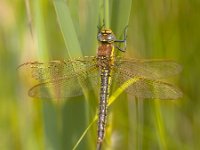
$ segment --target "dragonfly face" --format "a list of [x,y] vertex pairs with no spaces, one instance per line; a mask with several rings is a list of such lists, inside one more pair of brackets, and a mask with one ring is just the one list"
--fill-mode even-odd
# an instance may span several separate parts
[[[138,78],[139,80],[127,88],[126,92],[131,95],[140,99],[176,99],[181,97],[182,95],[181,91],[171,84],[159,80],[176,74],[181,71],[181,66],[173,61],[167,60],[139,60],[131,58],[125,58],[115,57],[113,54],[115,46],[114,45],[115,42],[126,42],[126,37],[122,40],[117,40],[110,29],[103,29],[98,33],[97,38],[99,42],[99,46],[97,50],[97,56],[87,56],[79,58],[60,61],[61,60],[51,61],[46,63],[34,62],[28,62],[19,66],[19,69],[29,74],[29,76],[36,80],[38,83],[29,90],[29,96],[33,97],[54,99],[55,98],[64,98],[82,95],[82,88],[93,89],[99,90],[99,111],[98,132],[97,149],[99,150],[104,138],[107,110],[107,101],[109,97],[111,81],[113,79],[119,86],[130,79],[134,78]],[[100,84],[98,81],[100,79]]]
[[116,39],[115,35],[113,34],[112,30],[108,29],[105,29],[101,30],[98,34],[97,39],[99,42],[106,43],[113,43]]

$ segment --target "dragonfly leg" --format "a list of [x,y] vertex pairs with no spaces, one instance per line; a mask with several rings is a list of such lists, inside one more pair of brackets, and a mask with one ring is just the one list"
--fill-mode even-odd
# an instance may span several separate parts
[[128,25],[127,25],[124,30],[124,36],[122,40],[116,40],[113,42],[120,43],[124,43],[124,45],[125,46],[121,47],[117,45],[114,46],[119,50],[123,52],[125,52],[127,44],[126,42],[127,36]]

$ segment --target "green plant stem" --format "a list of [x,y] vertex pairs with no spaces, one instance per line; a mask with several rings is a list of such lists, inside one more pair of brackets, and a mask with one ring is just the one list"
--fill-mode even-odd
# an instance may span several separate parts
[[158,102],[156,101],[153,103],[155,104],[154,107],[156,118],[156,123],[158,130],[158,134],[160,141],[160,148],[164,150],[167,150],[168,149],[166,143],[166,141],[165,136],[166,138],[165,132],[164,125],[161,115],[160,104],[158,100]]
[[36,54],[38,59],[41,60],[39,59],[43,60],[47,60],[49,56],[47,43],[46,38],[45,28],[44,21],[43,11],[41,10],[43,10],[41,1],[37,0],[35,0],[34,3],[34,10],[35,20],[35,24],[37,44],[38,48],[37,46],[37,54]]
[[104,20],[105,28],[109,28],[110,26],[110,22],[109,19],[110,21],[109,16],[109,0],[104,0]]

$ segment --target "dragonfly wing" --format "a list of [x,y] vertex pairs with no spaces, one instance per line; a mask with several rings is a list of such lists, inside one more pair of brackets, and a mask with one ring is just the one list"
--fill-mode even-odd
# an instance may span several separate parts
[[[139,78],[140,79],[136,82],[130,85],[126,90],[127,93],[131,95],[135,96],[139,98],[148,99],[161,99],[165,100],[172,99],[177,99],[181,97],[182,95],[181,91],[179,89],[172,85],[168,83],[166,83],[162,81],[155,80],[139,77],[135,76],[137,78]],[[115,76],[116,81],[121,85],[123,84],[132,78],[134,78],[134,76],[132,76],[131,77],[123,72],[120,73],[118,72],[117,76]]]
[[[96,79],[97,70],[94,68],[89,70],[88,70],[72,76],[71,77],[67,77],[61,78],[54,80],[38,84],[33,87],[29,90],[29,96],[33,97],[42,98],[64,98],[78,96],[83,95],[83,90],[85,89],[90,90],[94,88],[94,82],[90,82],[95,79]],[[89,71],[91,75],[87,76],[86,73],[89,73]]]
[[96,57],[90,56],[92,57],[86,56],[85,57],[74,59],[59,61],[61,60],[56,60],[45,63],[37,62],[28,62],[21,65],[17,68],[21,71],[24,71],[24,74],[26,74],[36,80],[40,82],[50,81],[59,79],[60,78],[72,76],[77,74],[77,72],[80,72],[86,69],[86,68],[90,68],[96,65]]
[[47,63],[31,62],[25,63],[18,67],[30,76],[37,81],[37,85],[36,85],[29,90],[29,96],[33,97],[44,98],[61,98],[77,96],[82,95],[83,93],[82,89],[84,88],[91,89],[95,87],[98,82],[97,80],[98,78],[98,68],[96,65],[96,58],[94,57],[81,57],[83,58],[78,58],[73,60],[59,61],[52,61]]
[[138,76],[150,79],[159,79],[164,78],[177,74],[181,71],[182,67],[180,65],[173,61],[167,60],[140,60],[134,59],[122,58],[118,57],[120,58],[116,58],[115,65],[116,70],[118,68],[122,71],[120,72],[124,72],[130,75],[131,76]]

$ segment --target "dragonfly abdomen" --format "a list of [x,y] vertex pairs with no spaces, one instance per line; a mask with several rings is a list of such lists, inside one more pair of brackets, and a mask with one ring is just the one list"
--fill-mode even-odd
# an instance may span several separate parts
[[99,107],[99,111],[98,128],[98,137],[97,144],[98,142],[97,146],[101,146],[101,144],[104,138],[106,122],[107,114],[107,106],[109,95],[111,80],[110,74],[111,70],[107,69],[102,69],[101,72],[101,83],[100,96]]

